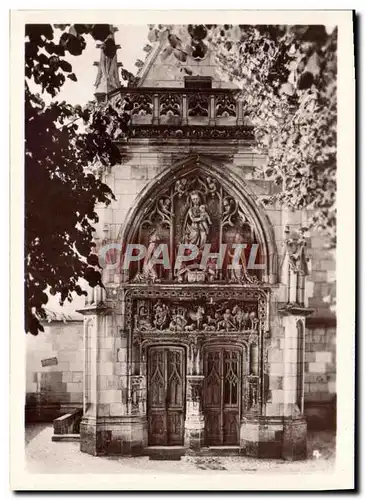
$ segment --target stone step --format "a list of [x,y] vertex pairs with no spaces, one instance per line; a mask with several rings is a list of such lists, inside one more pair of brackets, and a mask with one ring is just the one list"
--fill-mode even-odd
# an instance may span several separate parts
[[151,446],[144,449],[144,454],[148,456],[150,460],[180,460],[182,456],[192,454],[196,456],[236,456],[242,453],[239,446],[206,446],[197,451],[193,451],[181,446]]
[[179,446],[149,446],[144,451],[145,455],[149,456],[149,460],[177,460],[175,461],[181,460],[181,457],[186,453],[186,448]]
[[196,454],[200,456],[232,456],[239,455],[241,454],[241,450],[239,446],[208,446],[206,447],[202,447]]
[[53,435],[52,436],[52,441],[58,442],[62,441],[69,442],[79,442],[80,440],[80,434],[55,434]]

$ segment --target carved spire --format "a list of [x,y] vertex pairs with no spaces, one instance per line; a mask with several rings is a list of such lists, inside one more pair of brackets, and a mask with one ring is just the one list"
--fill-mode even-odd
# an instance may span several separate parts
[[96,47],[101,49],[100,56],[100,62],[94,62],[94,66],[98,66],[98,71],[95,84],[96,89],[95,92],[95,96],[98,101],[104,101],[109,93],[114,90],[118,89],[121,85],[118,73],[118,68],[122,65],[117,62],[117,51],[120,47],[120,45],[115,45],[114,33],[119,29],[110,25],[110,33],[109,35],[102,44],[97,44]]

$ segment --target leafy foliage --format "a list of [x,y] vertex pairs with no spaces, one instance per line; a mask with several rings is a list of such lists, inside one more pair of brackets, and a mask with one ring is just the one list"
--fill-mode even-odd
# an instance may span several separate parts
[[[71,26],[27,25],[25,47],[25,273],[25,330],[35,335],[44,330],[39,320],[45,317],[44,305],[48,302],[47,292],[54,294],[59,293],[61,305],[74,291],[79,295],[85,294],[79,284],[80,278],[85,278],[92,287],[102,283],[96,256],[92,254],[93,244],[93,224],[99,220],[95,209],[97,203],[109,204],[114,197],[108,186],[96,175],[100,166],[113,165],[121,161],[123,154],[114,140],[128,133],[129,115],[123,111],[122,102],[100,104],[90,103],[83,108],[54,100],[47,106],[40,96],[31,91],[29,82],[32,81],[41,86],[42,91],[54,97],[59,91],[67,78],[76,81],[76,77],[65,57],[69,53],[73,55],[80,55],[86,46],[85,35],[91,34],[95,40],[104,41],[111,33],[109,25],[77,25]],[[62,33],[56,42],[55,30],[60,29]],[[104,50],[113,50],[109,43],[104,45]]]
[[197,43],[209,43],[215,57],[222,79],[233,82],[240,88],[247,120],[255,127],[256,151],[265,155],[267,162],[256,173],[260,177],[272,180],[283,188],[279,192],[265,200],[267,204],[278,202],[293,210],[307,209],[311,215],[307,228],[319,229],[327,235],[329,246],[334,247],[336,240],[336,142],[337,108],[336,82],[337,70],[337,29],[327,30],[324,26],[224,25],[189,25],[187,30],[180,26],[166,25],[160,28],[150,24],[149,40],[153,41],[167,32],[170,43],[165,55],[174,54],[176,63],[188,74],[192,74],[192,68],[185,64],[181,53],[190,54]]
[[277,201],[294,210],[306,208],[313,212],[309,225],[326,233],[331,245],[335,245],[336,227],[335,197],[336,191],[336,144],[337,102],[336,87],[337,65],[336,53],[337,45],[337,30],[327,32],[324,26],[245,26],[238,29],[231,27],[218,34],[216,29],[212,35],[212,40],[222,72],[230,75],[232,80],[239,83],[243,93],[247,115],[254,126],[258,150],[266,154],[267,162],[261,173],[267,178],[273,180],[283,188],[280,192],[267,200],[268,204]]
[[[123,154],[116,144],[115,139],[128,136],[129,114],[124,102],[118,99],[103,104],[91,103],[83,108],[54,100],[49,106],[31,90],[30,80],[40,86],[43,92],[55,97],[67,78],[75,82],[78,78],[66,58],[68,54],[75,56],[83,53],[88,35],[102,42],[105,53],[112,56],[117,48],[109,36],[111,32],[109,25],[27,25],[25,47],[25,292],[25,330],[34,334],[43,329],[39,320],[45,316],[43,307],[48,301],[47,291],[60,294],[62,304],[72,293],[85,294],[79,285],[79,278],[85,278],[91,286],[102,283],[97,261],[92,252],[93,224],[99,220],[94,207],[98,203],[110,203],[114,196],[98,175],[99,167],[120,163]],[[336,228],[335,193],[336,189],[336,113],[337,30],[328,31],[322,26],[273,26],[189,25],[188,29],[171,25],[150,25],[148,40],[152,44],[160,39],[161,33],[168,38],[169,45],[162,57],[173,55],[177,66],[188,75],[194,74],[188,63],[188,56],[203,57],[210,44],[223,79],[234,82],[240,88],[247,119],[255,126],[256,149],[265,155],[268,161],[256,175],[271,179],[282,187],[281,191],[267,199],[267,203],[279,202],[293,209],[309,209],[313,214],[308,226],[320,229],[327,234],[331,245],[335,246]],[[133,74],[122,68],[121,75],[128,85],[135,85],[137,81]],[[147,55],[153,48],[148,43],[144,49]],[[141,67],[143,61],[137,61],[136,66]]]

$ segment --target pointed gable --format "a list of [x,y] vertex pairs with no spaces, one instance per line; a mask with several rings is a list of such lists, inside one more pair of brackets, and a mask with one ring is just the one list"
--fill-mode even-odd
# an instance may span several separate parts
[[[164,32],[156,44],[153,49],[147,57],[144,65],[138,73],[140,80],[138,86],[143,87],[184,87],[186,79],[188,79],[190,74],[194,77],[203,77],[207,79],[211,79],[211,84],[212,88],[235,88],[234,84],[222,80],[217,71],[214,59],[214,55],[207,45],[207,51],[204,57],[194,57],[188,53],[186,62],[180,63],[171,50],[168,38],[168,32]],[[185,38],[189,41],[189,35],[187,32],[187,26],[175,25],[173,32]],[[184,68],[188,69],[187,73]]]

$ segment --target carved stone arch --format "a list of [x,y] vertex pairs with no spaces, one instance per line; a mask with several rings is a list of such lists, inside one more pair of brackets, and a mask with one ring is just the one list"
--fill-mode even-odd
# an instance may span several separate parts
[[[221,190],[221,213],[227,218],[222,223],[234,230],[234,224],[239,224],[240,231],[245,229],[245,225],[252,229],[255,239],[259,246],[260,255],[265,267],[260,276],[260,281],[272,284],[277,282],[277,250],[272,226],[258,198],[238,175],[221,165],[199,155],[192,155],[187,158],[167,167],[148,184],[140,193],[128,213],[121,234],[122,252],[123,256],[127,244],[141,242],[141,232],[146,228],[146,232],[150,230],[148,238],[158,235],[155,239],[159,242],[161,227],[163,232],[171,223],[171,217],[176,221],[176,213],[172,212],[175,208],[180,213],[182,207],[174,208],[171,204],[172,196],[176,197],[177,202],[181,201],[179,188],[182,196],[190,196],[194,190],[198,192],[199,206],[207,204],[207,196],[214,196],[214,185]],[[211,182],[211,187],[199,188],[199,183],[203,180],[207,183]],[[189,192],[184,192],[184,181],[188,184]],[[229,219],[230,215],[235,216],[236,221]],[[187,212],[188,200],[183,207]],[[144,235],[144,244],[148,246],[146,238]],[[196,179],[196,187],[194,188],[194,175]],[[153,276],[154,270],[147,270]],[[155,228],[153,220],[158,221]],[[167,230],[163,236],[167,239]],[[183,224],[186,224],[186,215]],[[228,210],[233,210],[231,215]],[[168,243],[175,244],[172,240]]]
[[242,339],[223,338],[217,337],[210,337],[212,338],[205,339],[203,343],[202,344],[202,352],[208,348],[213,346],[216,345],[223,345],[236,346],[242,349],[248,357],[249,355],[249,344],[248,340],[242,338]]

